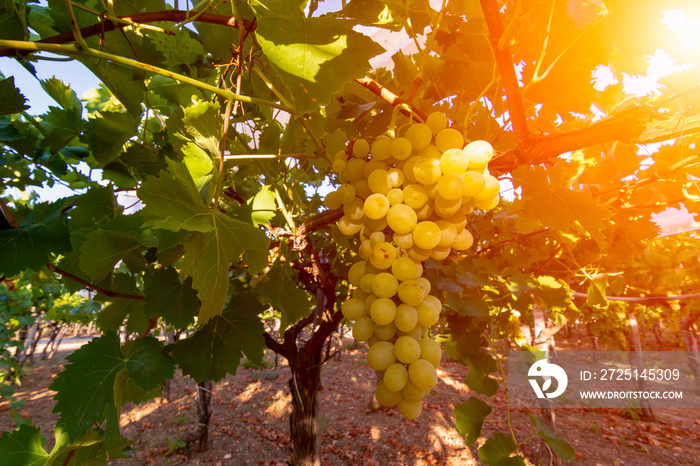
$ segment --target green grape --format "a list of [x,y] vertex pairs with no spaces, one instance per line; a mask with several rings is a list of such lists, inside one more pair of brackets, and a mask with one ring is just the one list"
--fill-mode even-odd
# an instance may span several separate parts
[[390,179],[387,170],[383,169],[376,169],[370,173],[367,180],[369,188],[375,193],[386,195],[393,186],[393,184]]
[[349,160],[346,165],[344,173],[349,183],[354,184],[364,177],[364,167],[366,164],[366,160],[354,158]]
[[416,152],[416,156],[423,158],[428,158],[439,159],[442,154],[438,148],[433,143],[421,150]]
[[444,198],[438,194],[435,199],[434,203],[434,207],[435,211],[440,217],[445,218],[450,217],[457,213],[457,212],[461,206],[461,197],[453,200],[449,200]]
[[360,280],[359,287],[362,291],[369,294],[372,292],[371,285],[372,282],[375,276],[375,274],[370,273],[363,275]]
[[500,196],[498,194],[491,199],[484,200],[478,199],[474,199],[474,203],[476,207],[484,211],[488,211],[493,209],[497,206],[500,201]]
[[413,245],[412,233],[411,232],[404,234],[400,234],[394,233],[393,238],[393,242],[400,248],[406,250],[410,249]]
[[352,220],[347,216],[345,214],[338,222],[337,226],[342,234],[348,236],[352,236],[360,232],[361,228],[363,227],[363,223]]
[[414,175],[414,169],[417,163],[421,161],[425,157],[413,156],[406,160],[401,169],[404,174],[404,184],[416,183],[415,173]]
[[468,170],[461,175],[464,181],[464,189],[462,195],[468,197],[472,197],[476,195],[482,191],[485,184],[485,180],[483,175],[475,171]]
[[435,111],[428,116],[426,122],[430,129],[433,135],[436,135],[447,127],[448,122],[445,114],[439,111]]
[[370,292],[371,293],[366,293],[366,297],[364,301],[365,309],[367,312],[369,315],[369,311],[373,302],[377,300],[379,296],[377,296]]
[[426,302],[422,302],[415,306],[417,311],[418,318],[418,322],[422,327],[427,328],[431,327],[437,323],[439,319],[440,311],[435,309],[432,305],[426,303]]
[[374,333],[374,323],[370,317],[361,317],[354,323],[352,333],[354,339],[359,342],[364,342],[368,340]]
[[436,297],[428,294],[423,301],[431,305],[440,313],[442,309],[442,304],[440,300]]
[[396,335],[397,329],[393,322],[385,326],[375,324],[374,328],[374,332],[375,336],[381,340],[390,340]]
[[394,363],[385,370],[383,381],[385,386],[389,391],[396,392],[400,392],[407,384],[409,376],[406,367],[402,364],[398,363]]
[[325,207],[326,207],[330,210],[338,209],[342,205],[343,197],[338,191],[330,191],[325,197],[323,202]]
[[438,220],[434,222],[440,229],[440,241],[438,245],[440,247],[450,247],[454,240],[457,234],[457,230],[455,225],[446,220]]
[[430,293],[431,289],[432,289],[430,281],[426,278],[420,277],[416,278],[416,279],[423,289],[426,294],[426,295]]
[[465,228],[467,221],[466,216],[458,211],[458,212],[451,216],[443,218],[444,220],[454,225],[456,230],[457,234]]
[[385,229],[388,225],[386,216],[379,219],[371,219],[367,217],[364,218],[364,225],[374,231],[381,231]]
[[416,213],[418,220],[425,220],[430,218],[434,212],[433,203],[429,201],[429,202],[418,210],[417,209]]
[[390,298],[396,294],[398,290],[399,281],[392,273],[382,272],[375,276],[372,282],[372,293],[381,298]]
[[397,188],[392,188],[386,195],[386,196],[391,206],[399,204],[403,202],[403,192],[401,189]]
[[473,237],[469,231],[465,228],[459,233],[452,244],[452,248],[458,251],[463,251],[469,249],[473,244]]
[[464,146],[464,139],[461,133],[453,128],[447,128],[442,130],[436,135],[435,144],[439,150],[443,153],[451,149],[459,149],[461,150]]
[[338,159],[334,160],[332,164],[332,168],[333,172],[337,174],[341,174],[345,172],[346,168],[346,162],[342,160]]
[[343,206],[343,209],[345,216],[354,221],[361,221],[364,216],[364,202],[359,198],[354,198],[353,201]]
[[356,139],[352,147],[352,151],[354,156],[361,159],[367,158],[370,148],[369,142],[364,139]]
[[429,338],[421,338],[418,342],[420,346],[421,350],[420,358],[429,361],[436,369],[441,361],[442,354],[442,350],[439,343]]
[[419,389],[409,380],[406,385],[401,391],[402,399],[408,402],[413,402],[413,403],[421,401],[427,394],[427,391]]
[[397,404],[398,409],[400,413],[405,419],[410,420],[414,420],[418,418],[422,412],[422,401],[414,402],[414,403],[402,400]]
[[460,175],[453,173],[445,174],[438,180],[437,187],[438,194],[443,198],[449,200],[455,200],[459,198],[461,200],[465,186],[464,180]]
[[397,404],[401,401],[402,397],[402,392],[393,392],[387,389],[383,381],[379,381],[375,389],[375,397],[380,405],[389,407]]
[[392,273],[397,279],[402,281],[416,279],[418,270],[416,262],[405,256],[401,256],[396,259],[392,265],[391,270]]
[[429,198],[426,188],[424,186],[417,184],[408,184],[403,190],[403,203],[407,205],[415,210],[418,210],[424,206],[428,202]]
[[391,206],[389,201],[384,194],[374,193],[369,196],[365,201],[363,207],[363,211],[366,216],[371,219],[378,220],[386,216]]
[[361,261],[356,263],[351,266],[348,272],[348,280],[352,286],[359,286],[360,279],[366,272],[366,265],[365,261]]
[[371,150],[372,158],[376,160],[388,160],[391,156],[391,146],[392,140],[385,136],[379,136],[372,145]]
[[397,331],[398,336],[409,336],[417,340],[421,338],[424,334],[424,330],[420,325],[416,325],[411,331],[405,332],[401,331]]
[[388,171],[388,176],[390,180],[392,187],[396,188],[401,186],[404,182],[405,178],[403,171],[397,168],[390,168]]
[[411,144],[409,140],[403,137],[399,137],[392,141],[391,148],[391,153],[394,158],[398,160],[404,160],[408,158],[411,154],[413,149]]
[[398,205],[391,206],[387,214],[387,219],[388,225],[395,233],[402,234],[406,234],[412,231],[415,227],[417,223],[417,217],[415,211],[407,205],[403,204],[396,204]]
[[427,124],[417,123],[419,124],[414,124],[409,127],[406,133],[406,137],[411,143],[413,150],[416,151],[422,150],[430,144],[432,137],[432,133],[430,128]]
[[391,243],[385,242],[380,242],[373,246],[370,252],[369,259],[371,264],[379,270],[384,270],[391,267],[397,256],[395,247]]
[[418,316],[417,312],[415,308],[402,303],[397,307],[396,312],[394,323],[396,327],[399,332],[411,332],[415,327],[417,323]]
[[367,180],[363,179],[359,179],[355,184],[356,193],[357,197],[363,200],[370,196],[373,192],[371,190],[368,185]]
[[377,298],[372,304],[370,310],[370,316],[377,325],[388,325],[393,322],[396,312],[396,304],[391,299],[385,298]]
[[390,167],[387,163],[388,162],[371,159],[367,163],[364,168],[363,173],[364,178],[368,179],[370,175],[373,171],[379,170],[383,170],[388,171]]
[[440,227],[435,223],[431,221],[422,221],[418,223],[413,231],[413,239],[414,245],[427,250],[432,249],[440,243]]
[[342,313],[345,318],[351,321],[355,321],[360,318],[366,316],[365,306],[363,300],[352,298],[342,303],[341,308]]
[[482,190],[477,194],[473,196],[474,200],[484,200],[482,201],[492,200],[495,196],[499,194],[500,188],[500,184],[497,178],[496,178],[491,175],[484,175],[484,186]]
[[404,303],[414,307],[421,303],[424,299],[426,293],[425,292],[420,284],[417,280],[407,280],[400,283],[398,290],[399,299]]
[[446,150],[440,157],[440,169],[443,174],[455,174],[460,175],[467,170],[469,161],[467,157],[463,151],[457,148]]
[[346,151],[344,150],[340,150],[334,155],[333,160],[343,160],[341,161],[347,162],[348,158],[348,155]]
[[369,239],[370,239],[370,245],[373,247],[377,244],[381,242],[385,242],[385,236],[383,232],[379,231],[376,231],[372,232]]
[[425,390],[430,390],[437,384],[437,375],[436,368],[428,361],[424,359],[419,359],[410,364],[408,371],[409,377],[411,381],[418,389]]
[[[382,341],[375,335],[377,334],[373,334],[366,342],[368,347],[371,348],[375,344],[380,341]],[[375,332],[377,326],[375,324]]]
[[437,182],[440,178],[441,175],[439,159],[424,158],[414,165],[413,174],[418,182],[425,185],[430,185]]
[[354,298],[359,299],[364,302],[369,295],[358,288],[356,288],[356,289],[352,291],[352,293],[351,297]]
[[394,356],[401,362],[405,364],[410,364],[419,358],[421,350],[420,346],[417,340],[409,336],[400,336],[393,345]]
[[492,158],[494,154],[493,146],[486,141],[478,140],[470,143],[463,149],[468,158],[470,167],[475,167],[472,169],[478,169],[482,167],[485,167]]
[[371,249],[371,244],[369,240],[368,239],[363,241],[362,241],[358,249],[358,253],[361,258],[365,260],[369,258],[369,256]]
[[337,191],[342,197],[342,204],[345,205],[351,203],[356,197],[356,191],[354,186],[349,184],[344,184],[338,187]]
[[421,262],[427,260],[431,254],[431,250],[423,249],[415,245],[414,245],[408,250],[408,254],[411,259],[417,262]]
[[415,278],[419,278],[422,276],[423,272],[423,266],[421,262],[416,262],[417,270],[417,277]]
[[[383,371],[396,362],[396,358],[393,344],[386,341],[380,341],[371,346],[367,354],[367,360],[371,368],[372,368],[378,371]],[[420,346],[416,341],[416,343],[420,354]]]
[[436,246],[431,253],[431,258],[437,261],[442,261],[446,259],[450,255],[451,251],[451,246]]

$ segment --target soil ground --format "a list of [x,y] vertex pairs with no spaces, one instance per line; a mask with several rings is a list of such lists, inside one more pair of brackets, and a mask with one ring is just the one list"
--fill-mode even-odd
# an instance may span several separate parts
[[[365,361],[366,350],[346,341],[341,358],[329,360],[323,367],[322,418],[323,465],[479,465],[476,449],[492,432],[507,430],[505,402],[502,392],[487,400],[494,408],[476,445],[467,448],[454,427],[453,407],[471,396],[464,382],[468,368],[454,362],[442,361],[437,386],[426,399],[422,416],[416,421],[406,421],[393,408],[370,409],[370,397],[376,377]],[[290,372],[282,357],[276,369],[268,356],[269,367],[262,369],[239,367],[238,373],[216,384],[213,390],[213,414],[207,451],[186,454],[176,446],[181,433],[196,427],[195,382],[177,375],[172,383],[170,403],[157,399],[138,406],[128,405],[122,409],[122,433],[133,442],[133,458],[109,462],[117,466],[152,465],[283,465],[288,460],[290,395],[287,388]],[[651,421],[640,420],[628,411],[608,409],[602,410],[563,409],[556,412],[559,435],[571,443],[577,451],[572,465],[700,465],[700,418],[698,410],[657,410],[658,419]],[[68,343],[54,360],[37,362],[26,370],[22,385],[14,395],[27,401],[20,414],[31,419],[48,438],[47,447],[54,443],[50,433],[59,415],[51,413],[54,393],[47,388],[65,362],[64,357],[82,342],[78,340]],[[516,437],[522,441],[534,432],[525,410],[516,410],[511,416]],[[537,458],[546,453],[540,441],[536,439],[525,443],[522,449],[531,465],[541,463]],[[8,399],[0,401],[0,431],[13,429]]]

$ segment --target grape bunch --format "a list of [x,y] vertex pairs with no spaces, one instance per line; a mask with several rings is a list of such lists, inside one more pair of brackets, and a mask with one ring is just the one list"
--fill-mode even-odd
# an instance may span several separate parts
[[431,283],[423,276],[423,260],[444,260],[452,253],[467,250],[473,244],[473,237],[466,227],[468,215],[475,209],[492,210],[500,201],[498,180],[488,173],[487,164],[493,156],[493,149],[487,141],[474,141],[466,145],[461,132],[447,127],[447,117],[436,111],[423,123],[411,124],[401,137],[379,136],[371,145],[367,140],[358,139],[334,157],[333,168],[341,185],[325,197],[324,205],[330,209],[342,208],[344,215],[338,222],[338,229],[346,236],[359,235],[360,244],[358,252],[361,259],[349,268],[348,279],[354,289],[351,297],[341,305],[344,317],[354,323],[352,333],[356,341],[369,343],[368,362],[381,378],[375,389],[376,400],[383,406],[398,405],[399,412],[407,419],[416,419],[422,411],[422,400],[437,382],[437,368],[442,356],[441,346],[427,336],[428,329],[438,322],[442,306],[441,300],[431,294]]

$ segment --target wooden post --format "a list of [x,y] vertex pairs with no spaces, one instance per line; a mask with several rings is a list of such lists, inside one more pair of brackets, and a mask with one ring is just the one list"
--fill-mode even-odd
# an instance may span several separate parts
[[[532,305],[534,338],[533,342],[541,351],[550,351],[550,341],[553,337],[547,338],[546,325],[546,311],[536,302]],[[547,398],[538,399],[541,413],[544,423],[550,427],[555,434],[556,432],[556,413],[551,400]],[[544,441],[540,441],[540,452],[539,457],[543,464],[557,465],[560,464],[559,458],[554,455]],[[552,352],[548,352],[548,361],[553,353],[553,344],[551,344]]]
[[[630,362],[633,367],[635,367],[640,374],[645,369],[640,335],[637,321],[634,310],[630,310],[628,319],[630,329],[629,338],[631,355],[630,353]],[[654,419],[654,415],[649,400],[643,398],[640,402],[643,416],[649,419]],[[645,388],[645,380],[640,377],[637,381],[638,390],[643,391]]]

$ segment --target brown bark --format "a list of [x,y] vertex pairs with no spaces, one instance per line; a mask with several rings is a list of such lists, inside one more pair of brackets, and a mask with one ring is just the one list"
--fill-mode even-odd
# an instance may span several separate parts
[[[628,318],[630,330],[629,335],[631,364],[634,366],[639,373],[643,372],[645,368],[642,352],[642,347],[638,324],[634,311],[631,311]],[[650,419],[654,419],[654,414],[651,408],[649,400],[643,398],[640,402],[643,417]],[[637,379],[638,390],[643,391],[645,390],[645,380],[641,378]]]
[[190,444],[194,443],[198,443],[198,452],[202,452],[206,451],[208,439],[208,432],[209,422],[212,414],[211,399],[212,391],[214,384],[211,380],[206,382],[201,382],[197,384],[197,414],[198,412],[197,426],[193,432],[187,432],[181,436],[181,440],[187,443],[189,449],[191,450]]

